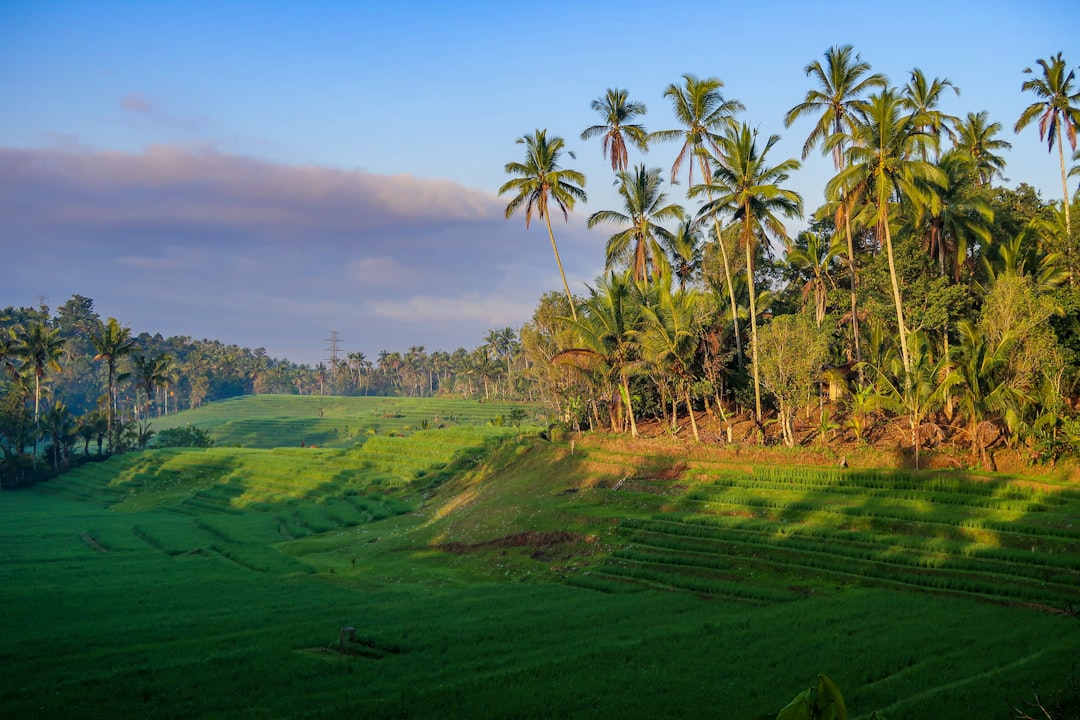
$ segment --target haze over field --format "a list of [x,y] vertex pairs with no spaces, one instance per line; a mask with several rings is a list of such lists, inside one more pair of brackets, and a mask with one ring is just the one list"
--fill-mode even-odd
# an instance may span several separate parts
[[[557,231],[571,289],[579,293],[601,272],[607,229],[585,230],[588,213],[619,206],[598,141],[579,141],[580,130],[599,121],[588,104],[610,87],[623,87],[650,108],[643,122],[650,131],[676,127],[662,89],[685,73],[723,78],[725,95],[747,106],[739,118],[783,138],[775,157],[799,156],[811,120],[784,129],[781,117],[812,87],[802,69],[832,45],[849,43],[897,86],[917,66],[930,77],[948,77],[963,93],[945,97],[941,110],[957,115],[984,110],[1005,129],[1008,186],[1027,181],[1052,200],[1060,195],[1057,164],[1031,126],[1017,137],[1010,129],[1032,99],[1020,91],[1024,68],[1059,51],[1075,64],[1080,10],[1074,2],[914,2],[899,7],[781,2],[762,8],[625,2],[616,6],[558,2],[536,7],[484,1],[458,4],[412,2],[332,8],[291,3],[141,3],[9,3],[0,8],[0,244],[4,256],[0,306],[35,304],[41,294],[55,307],[75,292],[94,299],[101,316],[115,316],[134,330],[217,338],[310,364],[323,359],[330,329],[338,330],[345,350],[473,347],[490,328],[519,325],[528,319],[541,293],[562,287],[545,233],[519,216],[504,220],[503,165],[522,155],[514,139],[541,127],[565,138],[578,157],[566,162],[587,175],[590,199]],[[811,211],[819,204],[832,162],[815,154],[791,180]],[[658,143],[644,161],[668,171],[677,147]]]

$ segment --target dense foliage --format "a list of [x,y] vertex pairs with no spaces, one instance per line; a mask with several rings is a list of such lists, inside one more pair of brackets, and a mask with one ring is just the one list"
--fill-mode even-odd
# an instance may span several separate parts
[[[922,448],[943,443],[970,448],[971,462],[994,468],[993,449],[1007,445],[1035,461],[1053,461],[1080,448],[1078,325],[1080,236],[1071,219],[1080,195],[1069,190],[1062,143],[1075,147],[1080,101],[1072,72],[1059,54],[1037,65],[1020,89],[1036,99],[1015,124],[1016,133],[1038,118],[1039,135],[1060,158],[1064,199],[1044,202],[1030,186],[995,187],[1005,168],[1000,124],[978,111],[956,118],[939,110],[942,95],[955,85],[913,69],[905,87],[895,87],[848,46],[832,48],[805,69],[816,85],[784,118],[788,126],[805,117],[815,120],[802,157],[819,148],[833,157],[836,172],[824,188],[825,203],[805,215],[809,228],[792,238],[784,222],[804,217],[803,199],[787,185],[800,160],[769,155],[779,137],[761,135],[739,117],[743,104],[721,95],[722,81],[686,75],[664,93],[683,128],[647,133],[641,123],[647,108],[614,89],[592,104],[606,124],[587,129],[581,138],[604,137],[625,209],[594,212],[588,222],[617,225],[606,250],[606,274],[569,308],[555,293],[547,295],[520,336],[530,377],[569,424],[636,434],[642,417],[661,417],[672,432],[680,432],[680,415],[696,440],[701,437],[697,413],[704,410],[717,429],[710,437],[731,442],[906,442],[917,466]],[[674,204],[662,190],[661,168],[626,170],[628,151],[622,132],[644,155],[673,140],[671,184],[686,173],[685,205]],[[731,432],[740,417],[744,430]]]

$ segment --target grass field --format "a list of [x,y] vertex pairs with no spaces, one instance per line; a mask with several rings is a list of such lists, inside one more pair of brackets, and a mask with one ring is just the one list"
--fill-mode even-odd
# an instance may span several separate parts
[[[744,465],[662,444],[628,446],[601,438],[549,444],[533,428],[485,425],[511,408],[441,401],[442,429],[417,422],[437,412],[419,400],[393,411],[411,420],[338,446],[265,448],[309,420],[332,419],[323,398],[249,398],[178,415],[171,422],[213,423],[215,438],[236,437],[230,405],[241,419],[266,421],[266,434],[204,450],[155,450],[90,464],[33,489],[0,494],[0,707],[5,717],[398,717],[533,718],[690,717],[753,718],[772,715],[823,672],[839,683],[853,718],[1004,718],[1033,695],[1052,696],[1076,670],[1080,640],[1080,493],[1064,480]],[[356,634],[338,651],[344,626]]]

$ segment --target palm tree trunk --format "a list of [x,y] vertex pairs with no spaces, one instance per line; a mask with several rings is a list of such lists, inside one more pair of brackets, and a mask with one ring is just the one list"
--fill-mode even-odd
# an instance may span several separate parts
[[909,373],[911,368],[907,342],[907,330],[904,320],[901,297],[895,265],[891,234],[887,217],[883,223],[891,282],[896,310],[902,357],[905,372]]
[[[720,247],[726,282],[728,290],[737,352],[737,357],[739,368],[743,368],[743,354],[740,330],[737,315],[737,310],[729,259],[724,245],[719,222],[715,214],[713,214],[714,225],[717,243]],[[708,182],[707,163],[703,156],[701,162],[704,182]],[[712,201],[711,191],[708,195],[710,201]]]
[[[1059,153],[1059,158],[1063,191],[1064,206],[1066,225],[1066,246],[1069,246],[1071,238],[1070,204],[1067,186],[1067,180],[1064,153],[1062,143],[1061,124],[1057,125],[1057,142]],[[1070,283],[1072,279],[1070,276]]]
[[850,207],[844,210],[844,217],[851,285],[850,289],[851,307],[851,318],[855,355],[858,371],[859,384],[860,388],[864,386],[863,368],[861,364],[861,354],[857,308],[857,276],[855,264],[853,239],[850,222]]
[[638,437],[638,433],[629,390],[627,378],[623,376],[622,381],[621,390],[628,415],[631,428],[631,433],[634,438]]
[[758,347],[756,317],[756,293],[754,279],[752,245],[752,231],[750,225],[750,219],[749,208],[744,208],[744,242],[746,250],[747,271],[752,337],[751,347],[755,400],[755,422],[760,426],[762,418],[760,391],[760,379],[758,357]]
[[700,438],[696,421],[691,403],[691,400],[689,392],[689,384],[684,384],[684,398],[690,418],[693,433],[695,442],[700,442]]
[[550,222],[549,214],[545,211],[544,216],[546,225],[551,243],[567,297],[570,304],[573,320],[577,320],[575,305],[573,298],[569,289],[555,240],[553,234]]

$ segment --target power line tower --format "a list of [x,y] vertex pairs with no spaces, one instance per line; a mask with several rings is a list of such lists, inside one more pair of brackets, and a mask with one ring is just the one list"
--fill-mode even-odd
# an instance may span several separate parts
[[332,369],[336,371],[340,362],[339,356],[340,348],[340,338],[337,330],[330,330],[330,337],[325,340],[329,345],[324,349],[329,353],[329,357],[326,359]]

